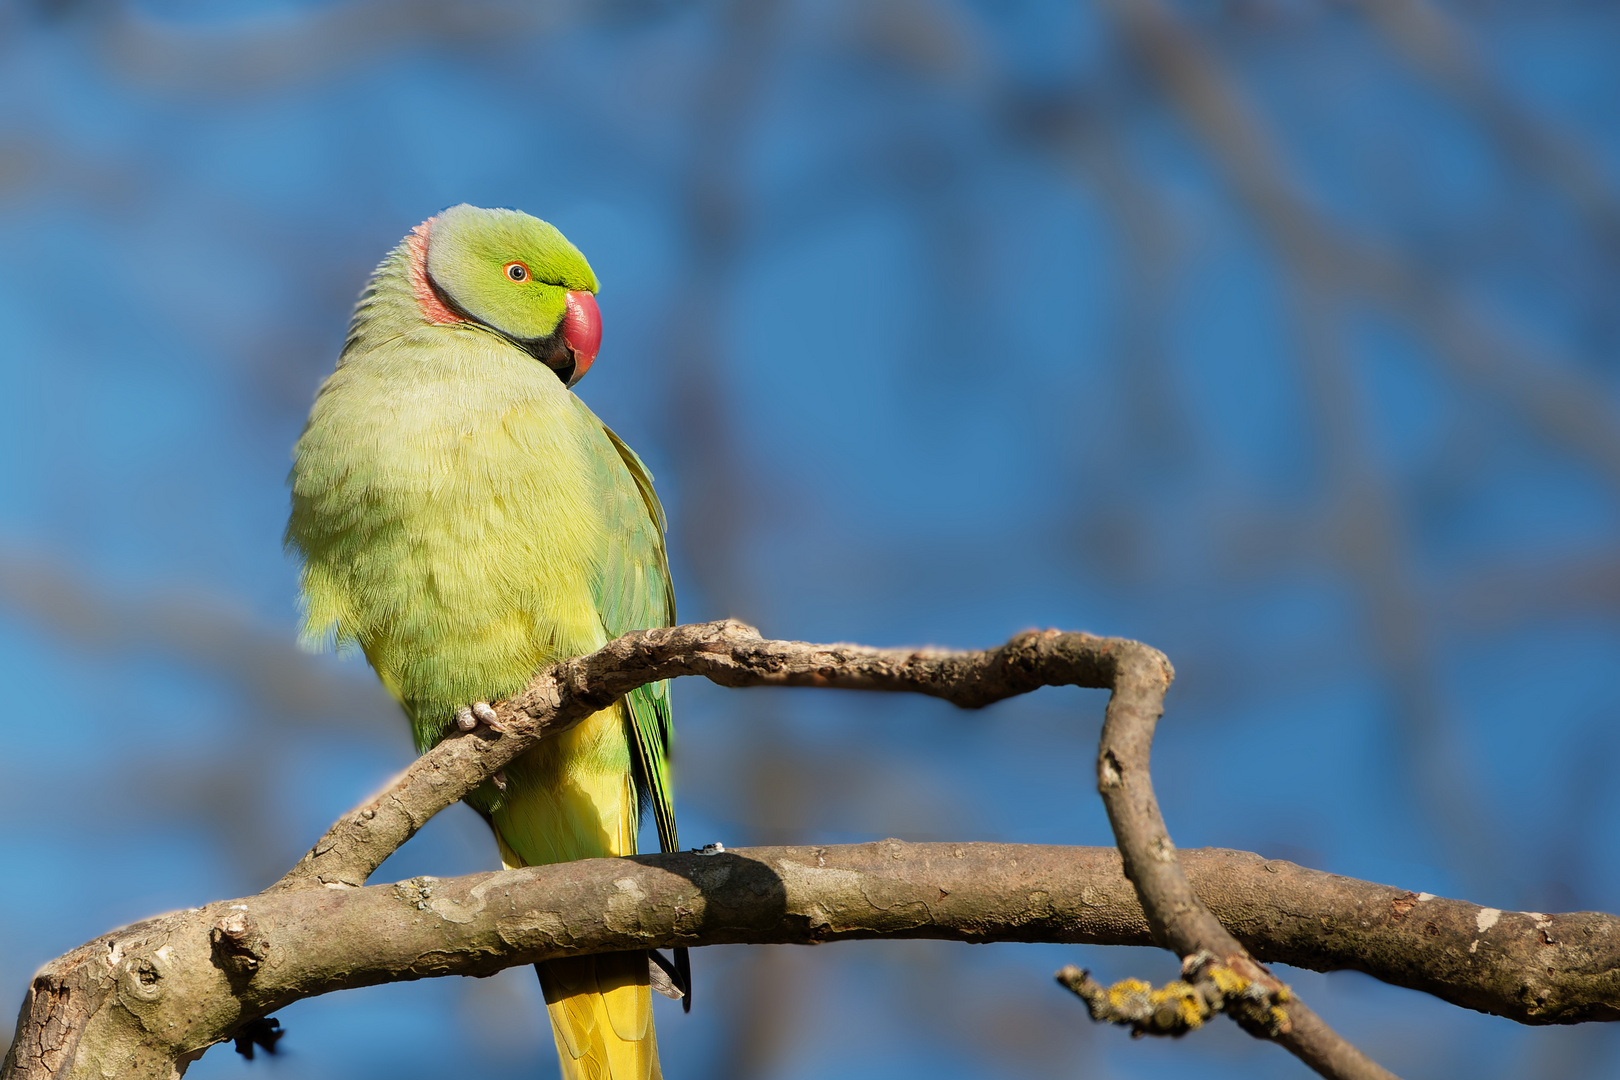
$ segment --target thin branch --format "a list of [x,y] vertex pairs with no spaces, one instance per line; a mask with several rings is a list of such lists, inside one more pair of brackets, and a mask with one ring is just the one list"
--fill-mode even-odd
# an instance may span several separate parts
[[160,653],[209,676],[234,683],[252,705],[280,723],[318,729],[327,736],[338,726],[371,733],[395,722],[397,707],[372,677],[362,671],[341,669],[296,648],[283,627],[268,626],[213,596],[200,582],[169,582],[159,589],[132,591],[91,575],[89,568],[69,562],[40,548],[0,542],[0,613],[11,613],[85,651]]
[[1431,278],[1402,254],[1379,248],[1335,226],[1300,197],[1276,143],[1217,60],[1161,0],[1106,0],[1104,5],[1226,175],[1234,191],[1279,250],[1290,251],[1293,262],[1314,262],[1326,283],[1349,294],[1365,294],[1406,320],[1456,374],[1491,391],[1498,399],[1519,412],[1557,444],[1581,455],[1604,472],[1611,484],[1620,483],[1620,429],[1606,388],[1581,374],[1579,365],[1551,348],[1528,342]]
[[1359,0],[1359,6],[1388,39],[1409,58],[1412,65],[1479,117],[1508,154],[1520,167],[1544,174],[1586,218],[1611,257],[1620,251],[1620,205],[1601,161],[1581,144],[1517,103],[1490,74],[1462,26],[1429,0]]
[[[1232,972],[1245,990],[1260,988],[1260,995],[1229,995],[1227,1012],[1254,1036],[1276,1041],[1324,1076],[1346,1080],[1390,1080],[1393,1076],[1336,1033],[1283,984],[1262,968],[1200,900],[1183,870],[1156,801],[1148,768],[1152,739],[1172,675],[1168,662],[1157,651],[1131,643],[1117,660],[1113,694],[1107,707],[1097,763],[1098,786],[1123,857],[1126,875],[1133,882],[1156,943],[1179,954],[1190,983]],[[1080,994],[1078,984],[1060,974],[1060,980]]]
[[143,16],[130,5],[105,6],[93,26],[99,59],[109,70],[139,87],[230,95],[260,94],[327,77],[406,48],[482,48],[528,34],[554,33],[579,18],[584,5],[565,3],[526,5],[490,0],[474,3],[447,4],[433,0],[354,0],[313,11],[296,20],[240,18],[235,25],[199,29],[177,27]]
[[1101,689],[1110,686],[1112,664],[1124,647],[1146,648],[1124,640],[1053,631],[1024,633],[1000,648],[978,652],[882,650],[853,645],[820,645],[762,639],[753,628],[732,620],[631,632],[587,656],[554,664],[537,675],[525,691],[496,706],[498,733],[485,728],[449,739],[427,753],[379,793],[339,820],[277,885],[284,888],[315,883],[357,886],[437,812],[456,802],[543,737],[567,729],[636,687],[662,679],[697,674],[723,686],[814,686],[861,690],[908,691],[943,698],[963,708],[976,708],[1044,686],[1071,685]]

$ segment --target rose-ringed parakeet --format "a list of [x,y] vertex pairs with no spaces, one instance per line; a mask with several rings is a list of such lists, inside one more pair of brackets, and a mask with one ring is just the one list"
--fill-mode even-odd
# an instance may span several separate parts
[[[458,726],[469,727],[548,663],[592,651],[620,633],[674,622],[674,606],[664,546],[662,511],[643,463],[570,391],[595,358],[601,334],[594,273],[581,253],[551,225],[518,211],[458,205],[419,225],[379,264],[357,307],[335,370],[322,385],[295,451],[287,542],[302,557],[307,636],[356,643],[409,717],[419,752]],[[650,685],[531,750],[466,798],[491,824],[503,863],[519,866],[634,853],[641,809],[651,807],[664,850],[677,848],[669,779],[670,711],[667,684]],[[659,1076],[646,953],[622,953],[563,959],[538,965],[564,1076],[634,1080]]]

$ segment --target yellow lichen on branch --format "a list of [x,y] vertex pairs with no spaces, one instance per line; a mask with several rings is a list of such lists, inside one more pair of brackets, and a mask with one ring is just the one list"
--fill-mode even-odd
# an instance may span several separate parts
[[1134,1035],[1180,1036],[1197,1029],[1218,1012],[1227,1011],[1260,1025],[1274,1035],[1287,1027],[1289,1019],[1283,1005],[1291,998],[1286,987],[1273,993],[1229,967],[1210,962],[1207,957],[1189,957],[1186,968],[1197,975],[1192,980],[1178,979],[1159,987],[1138,978],[1126,978],[1106,987],[1091,978],[1088,971],[1069,965],[1056,973],[1057,982],[1084,1000],[1094,1020],[1129,1027]]

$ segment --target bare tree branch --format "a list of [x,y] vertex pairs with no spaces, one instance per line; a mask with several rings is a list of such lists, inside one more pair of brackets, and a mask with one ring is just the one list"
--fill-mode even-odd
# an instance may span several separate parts
[[580,5],[561,3],[533,6],[494,0],[457,4],[428,0],[389,3],[378,0],[354,0],[307,14],[295,21],[242,19],[238,25],[209,30],[179,29],[145,17],[125,3],[109,7],[96,24],[98,52],[104,64],[134,84],[172,90],[235,94],[259,93],[326,77],[408,46],[475,47],[525,34],[551,31],[578,18]]
[[[293,1000],[354,986],[448,974],[483,975],[512,965],[589,952],[739,942],[813,942],[878,936],[1164,944],[1182,954],[1212,953],[1205,972],[1232,971],[1266,989],[1265,1006],[1284,1010],[1270,1033],[1329,1076],[1374,1075],[1252,960],[1226,926],[1267,957],[1324,969],[1350,967],[1531,1024],[1620,1018],[1620,921],[1606,915],[1511,914],[1389,889],[1232,852],[1201,852],[1184,876],[1155,803],[1147,770],[1148,748],[1172,671],[1163,655],[1137,642],[1055,631],[1029,632],[994,650],[959,653],[764,640],[751,628],[730,620],[631,633],[588,656],[552,665],[497,710],[496,729],[454,736],[427,753],[381,793],[338,822],[284,879],[257,896],[163,916],[104,936],[46,965],[31,985],[0,1080],[116,1075],[137,1080],[178,1077],[203,1051]],[[953,844],[761,849],[594,860],[445,880],[419,878],[389,886],[362,887],[367,876],[421,825],[545,735],[561,731],[640,684],[680,675],[701,675],[724,686],[811,686],[924,693],[973,709],[1045,685],[1113,687],[1099,758],[1099,778],[1124,856],[1100,849]]]
[[394,704],[365,670],[342,671],[296,648],[283,627],[272,628],[210,595],[200,583],[183,583],[143,592],[123,591],[110,582],[92,578],[85,569],[36,549],[0,542],[0,613],[11,612],[85,650],[162,652],[205,673],[235,683],[252,705],[281,722],[330,731],[342,724],[354,730],[375,731],[393,720]]
[[1620,428],[1604,388],[1581,374],[1579,366],[1550,348],[1531,344],[1432,279],[1401,253],[1378,248],[1337,228],[1299,196],[1275,142],[1219,63],[1167,6],[1157,0],[1107,0],[1104,5],[1226,175],[1234,191],[1279,250],[1290,251],[1292,261],[1317,265],[1323,283],[1347,294],[1369,296],[1411,324],[1459,377],[1483,386],[1541,430],[1548,438],[1585,458],[1605,473],[1611,483],[1620,482]]
[[814,686],[864,690],[908,691],[939,697],[965,708],[976,708],[1047,685],[1109,686],[1111,665],[1128,642],[1078,633],[1027,632],[998,649],[970,653],[929,650],[881,650],[852,645],[817,645],[761,639],[753,628],[732,620],[627,633],[591,655],[558,663],[540,672],[523,692],[496,706],[498,733],[485,729],[448,739],[423,756],[382,791],[339,821],[279,883],[279,888],[318,883],[357,886],[437,812],[455,802],[545,736],[567,729],[636,687],[667,678],[699,674],[722,686]]
[[[1252,1035],[1276,1041],[1324,1076],[1349,1080],[1388,1080],[1393,1076],[1340,1036],[1253,958],[1199,899],[1182,868],[1156,800],[1148,770],[1152,739],[1173,672],[1161,653],[1129,642],[1116,662],[1114,691],[1107,708],[1097,761],[1098,785],[1129,876],[1145,910],[1155,943],[1179,954],[1188,980],[1196,984],[1212,976],[1218,990],[1225,991],[1224,1010]],[[1058,979],[1080,994],[1076,979],[1065,970]]]
[[[1113,849],[1001,844],[910,844],[892,840],[860,845],[740,849],[712,856],[692,853],[593,860],[447,879],[420,878],[363,888],[283,889],[163,916],[108,934],[45,966],[30,986],[12,1056],[0,1072],[7,1080],[113,1074],[130,1078],[165,1077],[247,1023],[303,998],[347,988],[440,975],[487,975],[509,966],[592,952],[720,943],[814,943],[881,937],[1147,945],[1155,936]],[[1207,849],[1180,853],[1189,880],[1214,913],[1262,958],[1320,970],[1351,968],[1464,1005],[1534,1024],[1620,1019],[1620,918],[1594,913],[1555,915],[1498,911],[1328,874],[1242,852]]]
[[1601,162],[1582,144],[1518,104],[1489,74],[1463,28],[1430,0],[1359,0],[1359,7],[1412,64],[1480,118],[1509,155],[1523,168],[1541,172],[1585,215],[1610,255],[1620,252],[1620,206]]

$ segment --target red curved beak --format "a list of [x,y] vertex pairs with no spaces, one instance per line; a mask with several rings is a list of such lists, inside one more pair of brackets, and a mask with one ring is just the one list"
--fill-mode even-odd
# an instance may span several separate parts
[[574,355],[574,370],[568,383],[570,387],[577,383],[591,366],[599,350],[602,334],[600,314],[594,295],[590,292],[570,290],[566,294],[566,309],[562,326],[563,339]]

